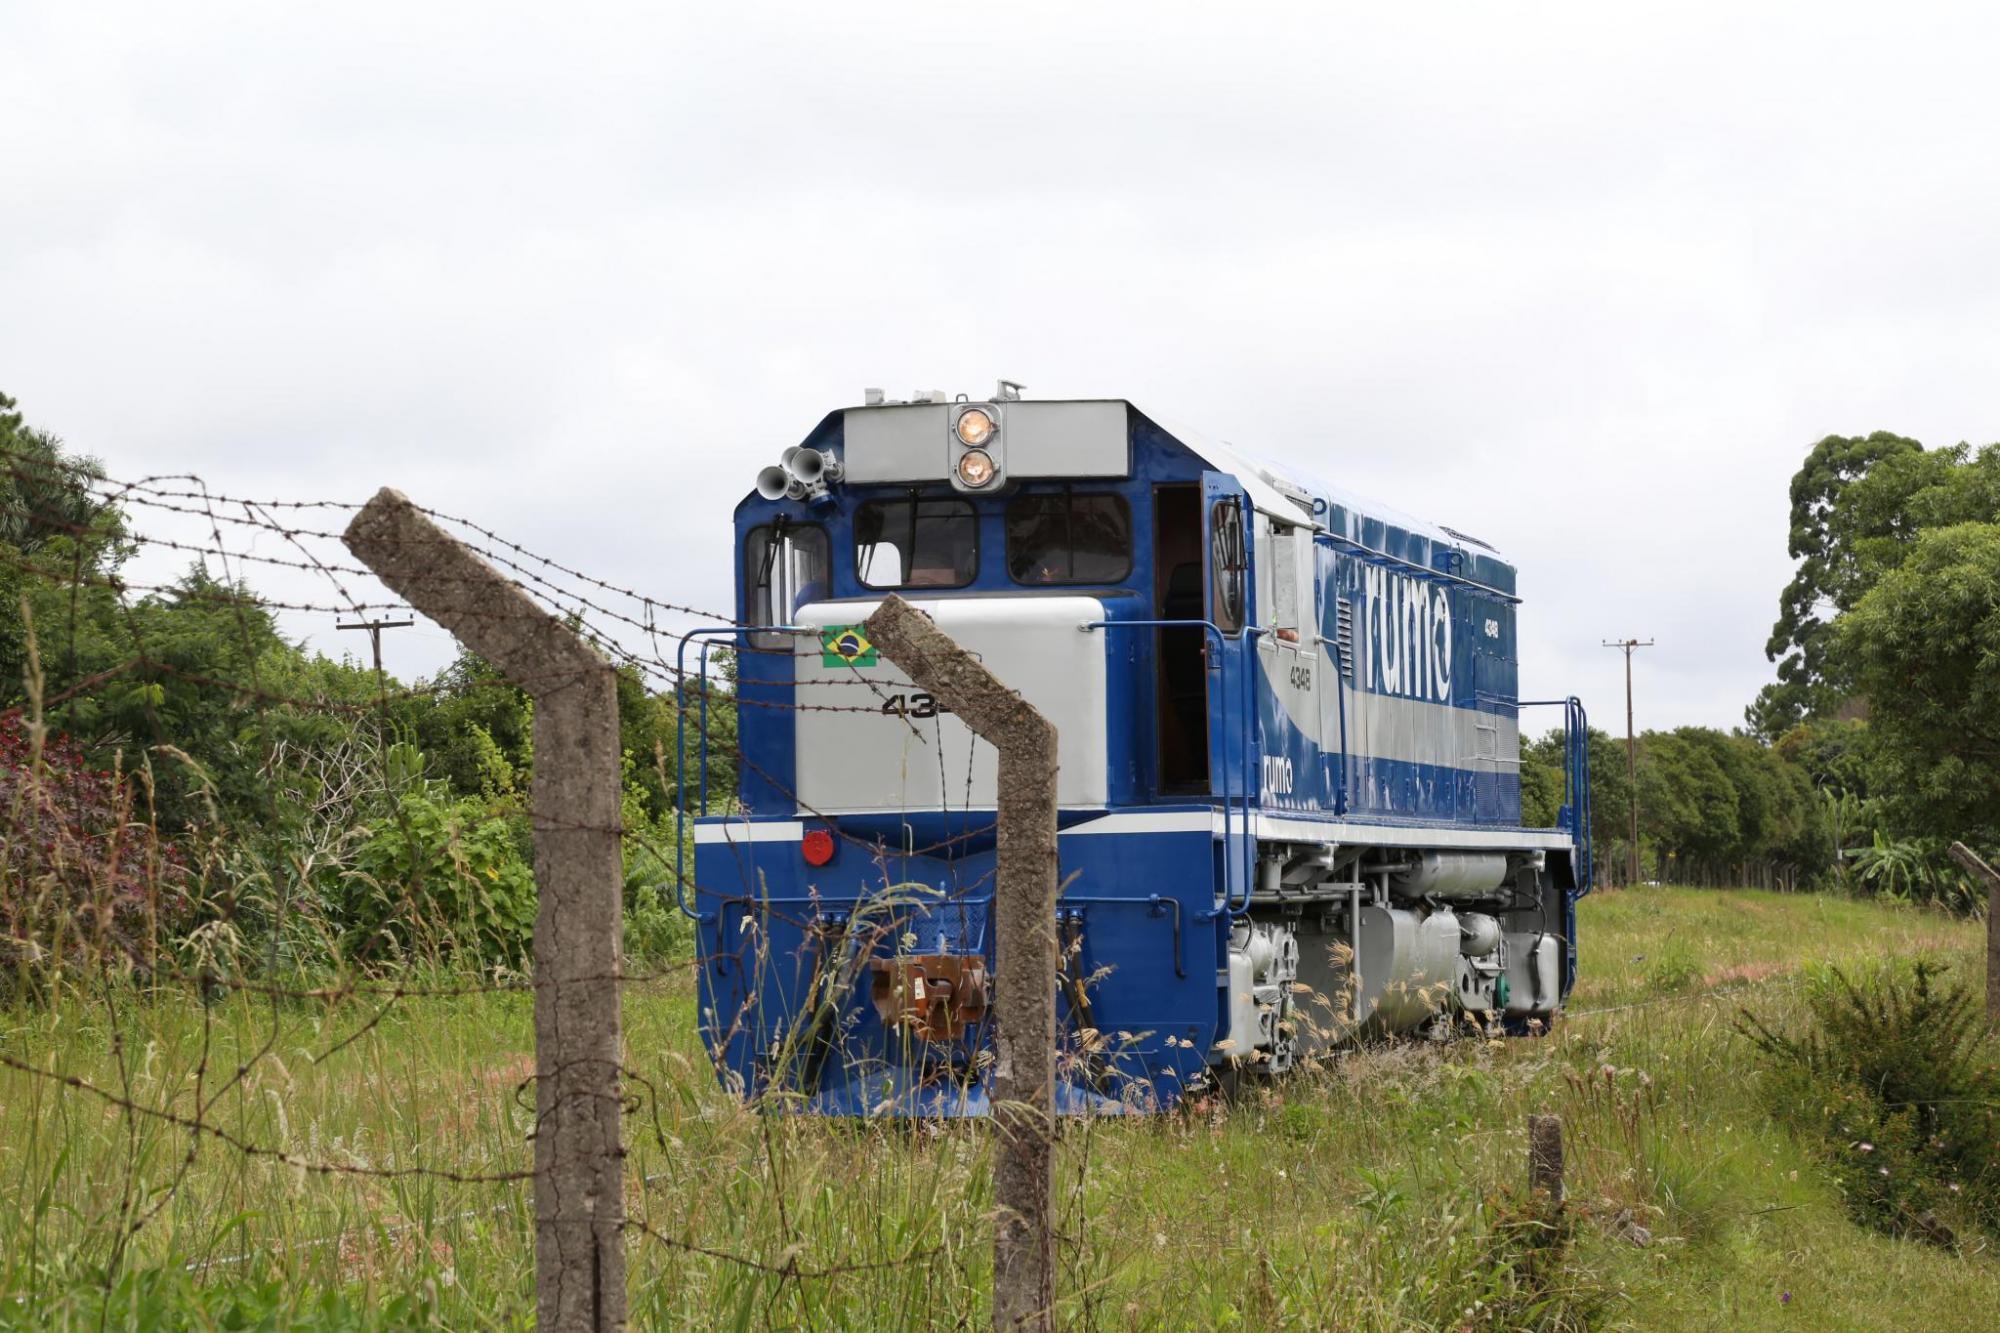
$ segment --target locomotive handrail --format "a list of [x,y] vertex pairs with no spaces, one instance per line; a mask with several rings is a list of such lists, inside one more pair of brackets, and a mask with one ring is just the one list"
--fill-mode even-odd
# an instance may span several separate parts
[[1067,906],[1072,904],[1132,907],[1145,907],[1150,916],[1158,917],[1172,912],[1172,949],[1176,979],[1186,979],[1182,938],[1181,905],[1178,899],[1155,892],[1145,898],[1122,897],[1106,895],[1077,895],[1063,894],[1060,904]]
[[[676,659],[676,782],[675,787],[676,843],[675,884],[677,905],[682,914],[699,924],[709,918],[688,908],[685,897],[685,715],[685,700],[678,695],[686,680],[685,653],[690,640],[758,633],[813,633],[808,626],[754,626],[700,627],[679,635]],[[707,788],[707,658],[704,650],[701,660],[699,702],[700,776],[700,804],[705,812]]]
[[1244,896],[1241,906],[1231,905],[1225,883],[1225,907],[1232,919],[1248,913],[1255,888],[1257,854],[1250,789],[1253,769],[1252,758],[1260,753],[1255,714],[1256,640],[1271,632],[1266,626],[1246,625],[1242,631],[1244,663],[1243,677],[1244,785]]
[[[1251,798],[1249,793],[1252,749],[1255,740],[1253,674],[1246,650],[1243,696],[1243,809],[1242,826],[1245,843],[1243,874],[1245,892],[1242,904],[1237,906],[1225,877],[1223,906],[1219,911],[1233,917],[1247,912],[1254,889],[1255,872]],[[1214,622],[1204,619],[1167,619],[1102,620],[1085,622],[1079,626],[1080,631],[1116,628],[1203,628],[1216,642],[1218,671],[1223,674],[1225,691],[1227,686],[1227,659],[1223,649],[1230,638]],[[1225,846],[1232,806],[1228,771],[1226,761],[1221,776]],[[1247,650],[1257,637],[1267,632],[1263,626],[1245,626],[1241,632]]]
[[1594,886],[1594,850],[1592,842],[1592,816],[1587,712],[1577,695],[1560,699],[1532,700],[1499,700],[1516,708],[1539,707],[1562,707],[1565,711],[1565,807],[1569,812],[1572,839],[1580,854],[1580,870],[1576,873],[1578,897],[1588,894]]
[[1425,565],[1378,550],[1343,534],[1335,533],[1323,526],[1315,526],[1314,530],[1316,534],[1360,552],[1364,561],[1379,561],[1397,565],[1416,571],[1424,576],[1458,584],[1493,596],[1510,605],[1520,605],[1524,600],[1520,595],[1508,592],[1459,574]]
[[1333,689],[1336,697],[1340,751],[1340,786],[1335,795],[1334,815],[1343,817],[1347,812],[1350,781],[1347,730],[1345,711],[1346,679],[1340,662],[1340,645],[1337,639],[1316,633],[1314,637],[1318,644],[1332,649],[1329,659],[1333,670]]

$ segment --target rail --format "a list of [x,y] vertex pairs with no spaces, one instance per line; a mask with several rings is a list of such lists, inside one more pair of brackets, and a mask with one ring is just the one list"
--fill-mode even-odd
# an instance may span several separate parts
[[[1251,785],[1255,764],[1254,640],[1266,632],[1262,627],[1247,626],[1240,632],[1245,654],[1238,687],[1242,712],[1240,782],[1232,782],[1228,762],[1222,763],[1218,783],[1224,814],[1224,842],[1227,847],[1233,818],[1241,832],[1240,866],[1243,891],[1240,903],[1226,878],[1222,904],[1214,915],[1242,916],[1249,908],[1255,885],[1254,805]],[[676,850],[675,889],[677,908],[690,920],[705,924],[710,918],[687,905],[686,824],[689,814],[686,792],[686,707],[676,708],[675,789]],[[1222,697],[1229,697],[1229,657],[1225,650],[1230,637],[1207,619],[1094,620],[1080,625],[1079,630],[1199,628],[1214,642],[1216,669],[1222,680]],[[794,625],[701,627],[679,635],[675,663],[678,680],[688,679],[685,655],[692,642],[758,633],[804,634],[812,630]],[[707,654],[704,648],[695,677],[698,683],[699,789],[697,810],[707,809]],[[1342,785],[1347,781],[1343,714]]]
[[[1255,881],[1255,848],[1251,786],[1256,741],[1254,715],[1254,639],[1267,632],[1261,627],[1247,626],[1241,630],[1244,658],[1241,689],[1243,714],[1241,804],[1243,902],[1237,905],[1226,876],[1222,904],[1214,915],[1242,916],[1249,908]],[[1090,621],[1078,626],[1083,633],[1101,629],[1134,629],[1201,628],[1215,641],[1217,670],[1222,679],[1222,694],[1226,700],[1228,684],[1228,658],[1225,649],[1229,636],[1208,619],[1138,619]],[[1219,783],[1224,815],[1224,844],[1228,846],[1231,812],[1238,797],[1231,796],[1228,765],[1224,761]],[[1226,706],[1221,720],[1227,721]]]
[[1327,649],[1333,676],[1333,691],[1336,699],[1340,753],[1339,758],[1339,786],[1335,793],[1334,812],[1336,816],[1345,816],[1348,810],[1350,782],[1347,726],[1345,710],[1345,695],[1347,691],[1347,678],[1343,669],[1339,640],[1315,633],[1316,644]]
[[1565,800],[1558,816],[1558,825],[1571,833],[1577,856],[1573,870],[1578,898],[1588,894],[1594,886],[1591,795],[1589,764],[1589,731],[1586,711],[1578,696],[1569,696],[1563,699],[1503,701],[1516,708],[1539,707],[1562,707],[1565,713]]
[[[675,885],[676,903],[682,914],[700,925],[712,919],[687,907],[685,857],[686,855],[685,743],[686,700],[681,696],[675,709],[676,730],[675,769],[675,828],[676,834]],[[676,679],[683,687],[686,681],[685,654],[690,641],[755,633],[778,633],[799,634],[813,632],[800,626],[721,626],[697,628],[679,636],[676,654]],[[708,709],[707,651],[703,646],[698,677],[699,711],[699,809],[705,812],[707,807]]]

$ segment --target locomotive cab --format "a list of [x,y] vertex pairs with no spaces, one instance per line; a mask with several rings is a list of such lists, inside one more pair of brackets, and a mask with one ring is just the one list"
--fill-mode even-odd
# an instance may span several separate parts
[[1513,569],[1477,540],[1356,501],[1112,400],[1026,401],[1008,382],[983,402],[931,394],[837,410],[764,472],[736,512],[739,630],[709,638],[736,649],[737,792],[707,793],[706,733],[698,739],[701,781],[680,783],[694,825],[695,873],[681,875],[703,958],[703,1032],[725,1081],[747,1092],[786,1088],[826,1112],[982,1113],[997,756],[867,641],[866,618],[893,591],[924,611],[1057,726],[1064,1038],[1079,1052],[1063,1094],[1067,1109],[1165,1105],[1202,1078],[1248,1064],[1271,1072],[1357,1032],[1408,1029],[1459,1012],[1491,1024],[1547,1023],[1574,973],[1572,916],[1588,776],[1573,770],[1566,830],[1520,828]]

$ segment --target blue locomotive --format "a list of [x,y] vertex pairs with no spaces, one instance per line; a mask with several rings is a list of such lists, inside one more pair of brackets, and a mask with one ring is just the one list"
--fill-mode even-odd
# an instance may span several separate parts
[[1576,976],[1574,903],[1589,887],[1587,733],[1575,699],[1552,701],[1568,731],[1566,798],[1556,829],[1521,826],[1515,570],[1482,540],[1399,514],[1160,421],[1123,400],[1030,401],[1005,380],[990,400],[885,397],[833,412],[759,479],[735,511],[740,629],[701,631],[681,643],[686,671],[710,674],[709,649],[727,646],[735,665],[738,791],[709,794],[708,717],[688,719],[683,805],[728,811],[691,819],[693,867],[681,869],[682,906],[698,922],[701,1030],[723,1081],[735,1090],[830,1114],[978,1115],[986,1110],[996,755],[869,644],[863,622],[890,590],[911,601],[1051,719],[1059,731],[1061,1108],[1072,1111],[1151,1109],[1246,1070],[1270,1075],[1360,1034],[1473,1024],[1519,1032],[1552,1022]]

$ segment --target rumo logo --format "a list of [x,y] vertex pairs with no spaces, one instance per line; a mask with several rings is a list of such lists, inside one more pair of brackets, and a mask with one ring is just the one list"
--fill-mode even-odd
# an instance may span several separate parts
[[1289,757],[1265,755],[1262,759],[1262,790],[1265,797],[1288,795],[1293,790],[1293,764]]
[[1362,571],[1366,625],[1362,662],[1364,685],[1385,693],[1447,703],[1451,698],[1452,626],[1450,601],[1445,588],[1377,566],[1365,566]]

